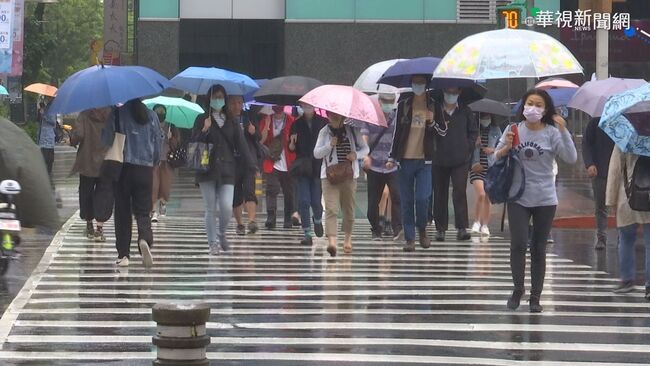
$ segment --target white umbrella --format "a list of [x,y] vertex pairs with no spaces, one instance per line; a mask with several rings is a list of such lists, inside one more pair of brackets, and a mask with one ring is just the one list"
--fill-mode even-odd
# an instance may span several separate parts
[[395,59],[379,62],[372,65],[365,69],[353,85],[353,87],[365,93],[390,93],[397,94],[407,90],[406,88],[398,88],[384,84],[378,84],[378,80],[382,77],[386,70],[395,64],[400,61],[404,61],[406,59]]

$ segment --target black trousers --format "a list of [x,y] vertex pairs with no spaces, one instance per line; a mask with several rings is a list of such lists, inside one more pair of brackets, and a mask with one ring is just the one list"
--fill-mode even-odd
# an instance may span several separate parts
[[54,159],[55,153],[53,148],[41,148],[41,152],[43,156],[45,162],[46,168],[50,181],[50,183],[53,189],[54,189],[54,183],[52,174],[53,170]]
[[530,249],[531,265],[531,295],[540,297],[543,288],[546,264],[546,247],[547,241],[552,225],[556,210],[556,206],[545,206],[528,208],[515,203],[509,203],[507,207],[511,237],[510,262],[512,277],[515,290],[524,291],[524,284],[526,260],[526,253],[529,234],[529,223],[532,216],[532,223],[533,221],[532,238]]
[[401,210],[401,205],[398,176],[396,172],[387,174],[377,173],[368,169],[367,174],[368,206],[367,217],[371,226],[371,230],[376,233],[379,233],[380,229],[379,216],[380,218],[379,207],[379,203],[382,197],[385,186],[387,185],[389,189],[391,200],[391,225],[394,233],[396,234],[402,229]]
[[451,179],[453,190],[452,196],[455,216],[455,227],[458,229],[466,229],[469,225],[467,198],[466,192],[469,168],[467,163],[456,166],[448,167],[433,165],[433,179],[434,199],[433,206],[435,223],[437,231],[446,231],[448,228],[448,212],[449,184]]
[[277,197],[281,190],[284,198],[284,220],[290,220],[293,213],[295,211],[294,206],[294,190],[293,177],[287,172],[282,172],[274,169],[272,173],[265,174],[266,188],[266,199],[267,211],[277,212]]
[[86,221],[90,221],[95,220],[99,222],[105,222],[109,220],[113,212],[114,200],[113,183],[105,179],[89,177],[80,174],[79,191],[80,217]]
[[130,256],[130,247],[132,236],[132,228],[133,216],[135,216],[138,232],[138,241],[143,239],[153,248],[153,234],[151,226],[150,212],[152,205],[153,167],[128,164],[124,164],[122,169],[121,176],[118,182],[114,183],[115,191],[115,223],[116,245],[119,258]]

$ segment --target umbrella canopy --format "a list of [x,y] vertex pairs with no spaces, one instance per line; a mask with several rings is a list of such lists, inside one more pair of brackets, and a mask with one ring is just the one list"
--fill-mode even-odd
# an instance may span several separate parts
[[391,66],[395,65],[397,62],[406,61],[406,59],[393,59],[391,60],[382,61],[372,65],[365,69],[354,83],[353,87],[365,93],[393,93],[397,94],[401,91],[393,86],[385,84],[380,84],[379,80]]
[[388,68],[378,82],[400,88],[407,88],[411,87],[411,77],[414,75],[426,75],[430,78],[436,68],[441,60],[435,57],[421,57],[397,62],[392,66]]
[[108,107],[134,99],[158,94],[171,85],[168,80],[154,70],[141,66],[94,66],[78,72],[69,77],[59,89],[54,100],[48,109],[48,114],[68,114],[94,108]]
[[579,109],[594,117],[601,117],[608,98],[616,94],[645,85],[647,82],[642,79],[631,79],[609,78],[601,80],[587,82],[580,87],[570,101],[567,106],[571,108]]
[[320,81],[312,78],[300,76],[286,76],[272,79],[265,83],[254,95],[255,100],[259,102],[278,105],[297,105],[299,99],[312,90],[324,84]]
[[9,93],[5,87],[1,85],[0,86],[0,95],[9,95]]
[[153,110],[154,106],[159,104],[165,106],[167,110],[166,117],[166,121],[180,128],[190,129],[192,128],[197,117],[205,112],[198,104],[187,101],[181,98],[173,98],[160,96],[155,98],[144,100],[143,102],[148,108]]
[[500,29],[480,33],[470,36],[460,41],[447,53],[433,73],[433,77],[457,78],[477,80],[508,78],[537,78],[565,74],[582,73],[583,69],[577,60],[565,46],[555,39],[545,34],[527,30],[507,29]]
[[561,78],[549,78],[542,81],[535,85],[535,88],[545,90],[563,88],[567,88],[578,89],[579,87],[578,85],[568,80]]
[[311,91],[301,98],[300,101],[321,109],[339,114],[350,119],[361,121],[380,126],[387,127],[387,123],[383,113],[376,103],[367,95],[353,87],[340,85],[323,85]]
[[[257,90],[249,92],[245,95],[244,96],[244,102],[247,103],[251,103],[256,104],[255,101],[254,94],[255,94]],[[254,79],[255,83],[260,87],[261,87],[269,81],[269,79]]]
[[216,84],[221,84],[229,95],[245,95],[251,92],[257,91],[259,87],[255,81],[246,75],[231,71],[212,67],[189,67],[171,79],[173,87],[193,93],[201,95],[206,94],[211,87]]
[[599,123],[599,127],[606,132],[623,152],[646,156],[650,156],[650,83],[648,83],[638,88],[629,90],[613,96],[605,104],[603,113]]
[[24,88],[24,90],[30,92],[34,93],[51,97],[54,97],[56,94],[58,89],[55,87],[47,84],[39,83],[34,83]]
[[16,204],[18,208],[19,218],[24,227],[43,226],[55,230],[60,227],[60,223],[53,192],[42,155],[39,148],[23,130],[7,119],[0,118],[0,166],[0,180],[9,179],[16,180],[21,185],[22,191],[17,198]]
[[487,113],[500,116],[509,117],[511,113],[508,107],[505,103],[499,102],[495,100],[489,99],[486,98],[472,103],[468,105],[474,112]]

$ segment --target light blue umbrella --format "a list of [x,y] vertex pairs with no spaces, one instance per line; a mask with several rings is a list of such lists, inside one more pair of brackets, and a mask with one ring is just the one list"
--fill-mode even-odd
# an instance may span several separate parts
[[111,106],[137,98],[156,95],[171,85],[167,79],[152,69],[140,66],[107,66],[101,65],[92,67],[79,71],[68,78],[58,90],[56,97],[48,109],[48,114],[68,114],[94,108],[99,108]]
[[152,99],[143,100],[143,102],[148,108],[153,109],[157,105],[162,105],[166,107],[166,121],[180,128],[190,129],[192,128],[197,117],[205,112],[198,104],[187,101],[181,98],[176,98],[160,96]]
[[619,148],[625,153],[631,153],[646,156],[650,156],[650,83],[648,83],[638,88],[629,90],[613,96],[608,99],[606,103],[599,123],[599,127],[606,132]]
[[196,94],[203,95],[207,93],[211,86],[218,84],[222,85],[226,90],[229,95],[246,95],[259,89],[258,84],[252,79],[249,76],[231,71],[212,67],[190,67],[177,75],[171,80],[173,87],[179,89]]
[[5,87],[1,85],[0,86],[0,95],[9,95],[9,93]]

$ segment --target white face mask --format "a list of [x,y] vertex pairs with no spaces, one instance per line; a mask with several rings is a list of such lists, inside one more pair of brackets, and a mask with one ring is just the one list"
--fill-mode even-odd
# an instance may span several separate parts
[[530,106],[526,105],[524,108],[523,114],[526,119],[529,123],[539,123],[543,117],[544,115],[544,109],[540,107]]
[[491,123],[491,119],[487,118],[488,119],[480,119],[480,123],[482,127],[487,128]]
[[445,103],[450,104],[448,105],[453,105],[457,104],[459,96],[459,94],[454,94],[444,93],[444,97]]
[[412,86],[413,93],[418,96],[419,96],[423,95],[426,91],[426,84],[421,84],[413,83]]

